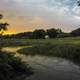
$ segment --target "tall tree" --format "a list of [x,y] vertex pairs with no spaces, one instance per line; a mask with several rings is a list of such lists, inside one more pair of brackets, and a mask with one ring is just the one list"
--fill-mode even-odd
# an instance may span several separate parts
[[[7,26],[10,24],[7,23],[0,23],[0,31],[2,35],[3,31],[6,31],[7,30]],[[0,14],[0,20],[4,17],[2,16],[4,15]]]
[[45,37],[45,31],[42,29],[37,29],[39,30],[35,30],[33,33],[33,38],[38,39],[44,39]]
[[57,29],[51,28],[53,29],[49,29],[47,30],[47,34],[50,38],[54,38],[57,37],[58,32]]

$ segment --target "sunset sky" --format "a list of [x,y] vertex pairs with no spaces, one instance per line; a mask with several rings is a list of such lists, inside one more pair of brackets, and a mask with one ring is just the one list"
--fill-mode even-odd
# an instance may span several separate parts
[[80,7],[77,6],[77,0],[0,0],[0,14],[3,14],[4,15],[4,19],[1,21],[8,22],[10,25],[8,31],[5,32],[8,33],[16,33],[20,32],[31,31],[35,29],[40,29],[44,28],[42,29],[55,28],[60,28],[65,31],[68,32],[77,28],[80,27],[79,24],[80,26]]

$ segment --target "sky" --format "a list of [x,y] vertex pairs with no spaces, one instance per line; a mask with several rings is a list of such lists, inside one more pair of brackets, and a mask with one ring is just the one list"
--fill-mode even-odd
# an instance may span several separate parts
[[0,0],[0,14],[3,14],[4,16],[4,20],[3,18],[2,22],[7,22],[11,25],[8,27],[8,31],[4,32],[7,34],[7,33],[12,34],[21,32],[32,31],[36,29],[42,29],[57,28],[61,28],[63,31],[68,32],[69,32],[75,29],[80,27],[79,24],[80,26],[80,7],[78,6],[77,5],[77,0]]

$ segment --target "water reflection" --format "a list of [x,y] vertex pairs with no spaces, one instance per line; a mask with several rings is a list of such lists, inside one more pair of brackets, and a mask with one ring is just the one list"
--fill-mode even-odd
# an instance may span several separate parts
[[17,50],[21,48],[22,47],[17,47],[19,48],[4,48],[1,50],[6,51],[15,52],[16,54],[14,55],[20,57],[24,62],[25,60],[27,64],[28,63],[34,70],[35,74],[25,80],[80,80],[80,67],[67,60],[59,58],[56,58],[44,56],[40,56],[38,55],[34,56],[28,55],[29,56],[22,55],[16,52]]

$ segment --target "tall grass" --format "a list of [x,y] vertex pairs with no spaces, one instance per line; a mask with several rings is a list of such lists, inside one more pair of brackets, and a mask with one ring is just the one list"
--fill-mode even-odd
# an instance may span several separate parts
[[31,47],[29,47],[18,50],[18,52],[23,54],[30,55],[40,55],[51,56],[64,58],[72,60],[78,62],[80,61],[80,45],[58,45],[44,44],[46,45],[42,44],[44,45],[38,45]]

